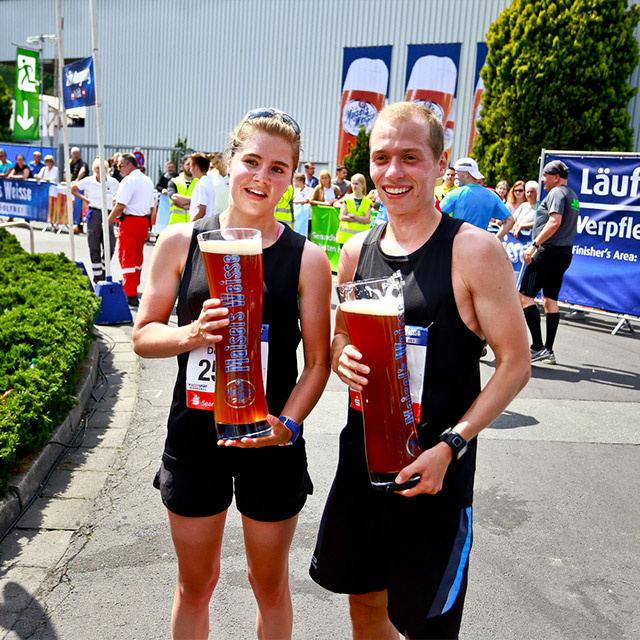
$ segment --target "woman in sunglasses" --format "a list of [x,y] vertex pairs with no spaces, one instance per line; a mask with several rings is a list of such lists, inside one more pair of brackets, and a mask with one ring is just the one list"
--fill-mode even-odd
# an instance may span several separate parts
[[[178,579],[172,614],[173,638],[207,638],[209,602],[220,573],[220,553],[226,514],[235,492],[237,509],[241,512],[249,579],[257,601],[257,634],[259,638],[291,638],[292,610],[288,581],[288,555],[299,512],[313,488],[307,470],[304,440],[300,432],[303,421],[319,399],[329,374],[330,304],[331,275],[328,259],[321,249],[276,220],[273,213],[298,164],[301,132],[296,122],[287,114],[274,109],[257,109],[249,112],[231,135],[229,150],[230,195],[228,208],[220,214],[191,223],[172,225],[161,234],[151,262],[149,280],[140,305],[133,333],[134,348],[141,357],[178,357],[178,370],[162,464],[154,482],[166,507],[178,560]],[[210,296],[196,237],[201,231],[236,227],[256,228],[262,232],[264,276],[263,324],[269,324],[269,351],[266,392],[273,435],[260,438],[218,442],[211,412],[186,406],[189,352],[197,347],[212,346],[221,338],[217,332],[229,324],[229,312]],[[298,377],[295,351],[302,338],[305,366]],[[168,325],[177,294],[178,326]]]
[[506,200],[506,205],[511,212],[513,214],[519,206],[527,201],[525,194],[525,182],[522,180],[517,180],[508,192]]

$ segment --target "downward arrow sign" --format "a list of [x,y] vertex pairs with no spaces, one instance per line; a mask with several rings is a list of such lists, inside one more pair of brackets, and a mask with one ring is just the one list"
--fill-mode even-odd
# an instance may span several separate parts
[[23,109],[24,115],[17,115],[16,119],[19,125],[26,131],[31,127],[34,122],[34,118],[28,115],[28,111],[29,103],[26,99],[23,102]]

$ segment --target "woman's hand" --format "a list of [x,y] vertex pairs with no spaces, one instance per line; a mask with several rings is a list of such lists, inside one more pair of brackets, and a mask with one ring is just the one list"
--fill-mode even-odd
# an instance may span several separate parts
[[333,369],[342,381],[355,391],[362,391],[364,385],[368,383],[366,375],[370,373],[369,367],[361,363],[362,354],[351,344],[347,344],[343,349]]
[[270,414],[265,418],[273,430],[273,435],[258,438],[244,437],[240,439],[222,439],[217,442],[218,446],[222,446],[240,448],[259,448],[284,444],[290,441],[293,435],[290,429],[283,424],[278,418]]
[[221,341],[223,337],[217,332],[229,324],[228,309],[220,306],[222,302],[218,299],[214,298],[205,301],[200,314],[196,320],[192,322],[189,328],[190,336],[193,340],[195,346],[200,346],[209,345]]

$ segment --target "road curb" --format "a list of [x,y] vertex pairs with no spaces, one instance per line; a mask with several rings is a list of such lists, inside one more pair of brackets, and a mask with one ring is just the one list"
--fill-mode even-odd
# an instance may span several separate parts
[[[20,513],[24,507],[36,494],[40,490],[42,482],[56,462],[61,451],[61,445],[52,444],[44,446],[31,464],[28,470],[14,476],[10,481],[7,494],[0,502],[0,535],[2,535]],[[88,355],[81,367],[80,378],[76,392],[77,402],[72,408],[67,416],[54,432],[49,440],[57,443],[70,444],[76,433],[86,406],[90,398],[97,375],[99,356],[97,341],[93,340]]]

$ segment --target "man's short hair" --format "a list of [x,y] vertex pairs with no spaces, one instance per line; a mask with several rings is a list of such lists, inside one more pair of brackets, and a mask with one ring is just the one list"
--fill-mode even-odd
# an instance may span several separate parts
[[396,102],[384,108],[377,117],[370,133],[370,137],[379,122],[384,121],[397,123],[412,119],[418,119],[423,121],[428,126],[427,133],[427,137],[428,145],[435,159],[438,161],[444,149],[444,127],[440,119],[427,107],[419,103],[413,102]]
[[70,153],[74,154],[73,153],[75,152],[80,153],[80,149],[76,146],[71,148]]
[[336,173],[345,169],[347,168],[343,165],[338,165],[336,168]]
[[295,173],[293,177],[293,180],[294,182],[299,181],[305,181],[306,179],[305,175],[302,173]]
[[204,174],[209,170],[210,160],[206,154],[198,152],[200,153],[195,153],[190,156],[192,165],[196,165]]
[[563,180],[568,178],[569,168],[565,163],[560,160],[555,160],[547,163],[544,167],[542,172],[543,174],[556,175],[560,176]]
[[120,155],[120,157],[124,163],[132,164],[131,165],[135,167],[133,168],[138,168],[138,162],[136,158],[133,154],[129,153],[125,153]]
[[315,163],[311,162],[306,162],[304,166],[306,168],[311,168],[313,166],[315,170]]

